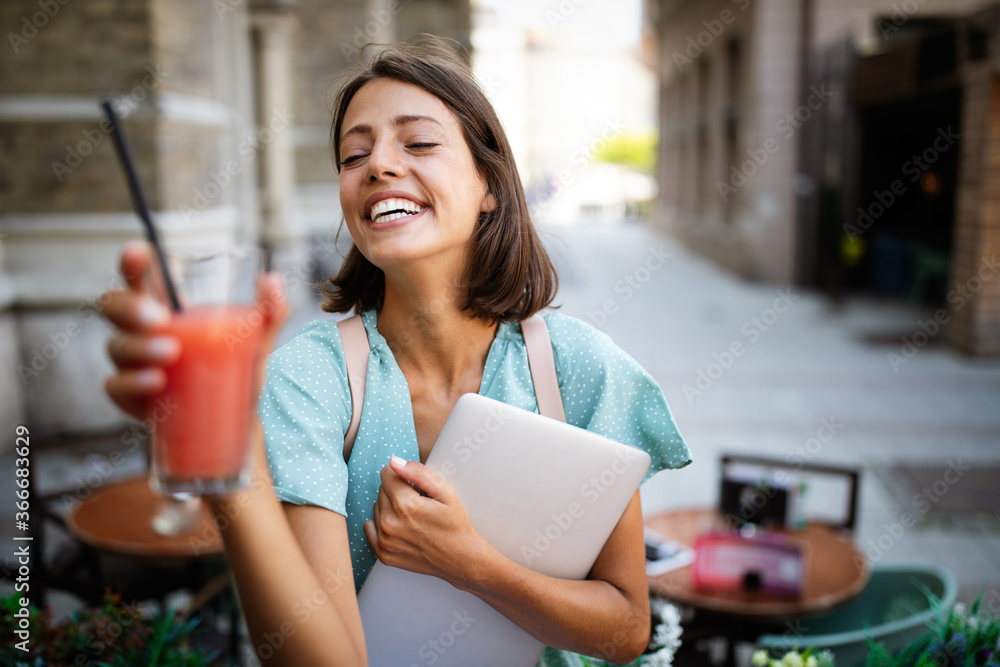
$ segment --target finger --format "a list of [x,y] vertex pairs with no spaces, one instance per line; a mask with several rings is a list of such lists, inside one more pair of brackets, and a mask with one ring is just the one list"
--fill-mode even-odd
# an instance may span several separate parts
[[274,341],[290,312],[290,308],[285,298],[284,287],[284,280],[280,274],[272,272],[261,277],[257,285],[257,302],[254,308],[264,317],[260,326],[265,327],[260,349],[260,354],[255,379],[255,395],[259,395],[266,376],[266,364],[268,355],[274,345]]
[[386,501],[396,504],[400,501],[405,500],[411,500],[420,495],[420,491],[413,486],[408,480],[401,476],[390,466],[384,466],[380,472],[381,484],[379,493],[380,498],[385,497]]
[[373,551],[378,557],[379,549],[379,545],[377,531],[374,523],[371,519],[363,523],[363,531]]
[[143,369],[122,371],[108,378],[105,384],[106,391],[109,396],[122,410],[138,419],[145,419],[148,411],[148,404],[152,397],[163,391],[166,385],[166,376],[161,368],[145,368]]
[[120,271],[129,289],[139,291],[146,291],[148,287],[149,274],[153,262],[151,249],[148,244],[138,241],[134,241],[127,244],[123,250],[121,258]]
[[147,294],[131,290],[120,290],[107,293],[102,297],[100,305],[102,314],[119,329],[138,332],[162,330],[170,321],[170,312],[166,307]]
[[283,277],[279,273],[271,272],[261,277],[258,283],[257,296],[257,308],[264,316],[264,324],[266,328],[264,338],[265,349],[269,351],[274,340],[288,316],[290,309],[285,296],[285,286]]
[[167,365],[177,360],[180,355],[181,349],[179,340],[171,336],[163,335],[148,336],[127,334],[120,332],[109,340],[108,351],[113,363],[120,369],[141,366],[150,366]]
[[449,500],[453,492],[453,488],[438,475],[429,470],[424,464],[416,461],[409,461],[393,455],[390,460],[390,469],[400,478],[411,484],[419,491],[431,498],[442,502]]

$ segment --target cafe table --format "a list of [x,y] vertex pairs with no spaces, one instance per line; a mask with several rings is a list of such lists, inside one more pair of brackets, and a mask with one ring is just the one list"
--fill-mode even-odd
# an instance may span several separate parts
[[[666,598],[676,604],[692,608],[702,615],[725,619],[739,619],[761,625],[781,626],[800,618],[824,614],[849,601],[863,591],[870,577],[870,568],[854,544],[850,534],[820,523],[808,523],[800,530],[776,530],[804,543],[803,587],[800,597],[786,598],[751,590],[716,591],[699,589],[695,586],[692,565],[649,577],[650,592]],[[647,528],[670,539],[693,548],[698,535],[727,526],[714,508],[689,508],[653,515],[643,519]]]
[[[97,551],[119,559],[123,557],[145,569],[149,576],[141,578],[141,587],[133,590],[149,592],[163,603],[165,593],[181,588],[194,592],[190,607],[196,609],[229,586],[229,575],[223,557],[224,547],[209,508],[203,503],[196,503],[186,520],[174,532],[166,534],[154,528],[154,518],[163,519],[166,512],[182,509],[168,498],[153,492],[147,476],[106,483],[73,507],[67,516],[66,525],[72,535],[82,543]],[[134,582],[117,566],[102,573],[114,581]]]
[[173,534],[160,534],[154,528],[154,518],[167,508],[168,499],[153,492],[146,476],[106,484],[74,507],[67,518],[67,525],[74,536],[94,548],[123,555],[162,559],[202,559],[220,555],[223,551],[222,541],[208,507],[203,503],[197,508],[188,528]]

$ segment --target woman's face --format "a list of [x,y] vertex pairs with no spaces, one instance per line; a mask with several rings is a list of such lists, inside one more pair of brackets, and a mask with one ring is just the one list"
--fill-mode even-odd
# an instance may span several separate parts
[[347,109],[342,123],[340,149],[340,201],[353,241],[365,257],[388,274],[393,269],[417,260],[433,259],[436,270],[462,272],[467,250],[479,213],[495,207],[464,138],[459,122],[441,100],[419,87],[393,79],[381,78],[369,82],[357,91]]

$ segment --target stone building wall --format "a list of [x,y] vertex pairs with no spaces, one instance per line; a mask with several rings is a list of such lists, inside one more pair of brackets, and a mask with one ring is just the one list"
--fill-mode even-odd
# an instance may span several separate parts
[[105,396],[102,383],[111,370],[105,348],[110,332],[97,313],[99,295],[119,285],[116,270],[122,244],[142,236],[98,103],[105,98],[115,99],[155,216],[169,247],[223,246],[238,242],[270,244],[276,268],[303,279],[291,287],[300,306],[309,307],[310,241],[322,233],[328,239],[340,221],[335,172],[329,158],[329,116],[325,98],[329,84],[365,41],[388,41],[417,30],[432,31],[468,44],[469,8],[463,0],[93,0],[11,0],[0,4],[0,23],[9,52],[0,58],[0,312],[0,429],[11,432],[15,424],[27,423],[35,436],[115,429],[125,420]]
[[[819,115],[809,105],[808,91],[800,92],[801,52],[807,47],[815,56],[851,35],[861,56],[891,49],[919,20],[969,16],[980,11],[990,39],[992,59],[980,65],[963,65],[960,83],[963,97],[960,179],[947,307],[950,340],[959,348],[978,355],[1000,354],[1000,282],[993,258],[1000,246],[1000,172],[1000,82],[1000,25],[981,0],[925,0],[911,4],[882,0],[813,0],[808,35],[803,35],[802,3],[779,0],[693,2],[661,0],[659,21],[661,89],[660,220],[687,245],[739,273],[752,278],[778,282],[796,281],[798,203],[795,192],[801,126]],[[896,75],[887,86],[909,85]],[[801,110],[801,116],[790,124],[787,119]]]
[[240,79],[239,68],[228,52],[241,10],[226,23],[209,5],[198,0],[150,0],[143,2],[35,2],[5,2],[0,9],[0,26],[22,25],[23,42],[6,35],[12,52],[0,60],[0,77],[6,82],[0,94],[0,268],[0,291],[10,294],[1,304],[0,326],[17,334],[2,337],[0,360],[15,367],[0,379],[6,410],[0,414],[4,427],[27,422],[39,438],[60,433],[106,430],[125,421],[103,392],[103,381],[111,369],[105,350],[110,331],[97,314],[99,294],[118,285],[115,269],[122,244],[142,236],[99,104],[102,99],[115,100],[152,208],[169,245],[223,244],[254,234],[255,207],[236,177],[200,206],[191,206],[194,194],[223,164],[234,131],[253,111],[234,105],[233,87],[222,79]]
[[979,355],[1000,355],[1000,83],[992,63],[988,62],[966,73],[962,124],[960,181],[951,271],[948,284],[949,340],[964,351]]

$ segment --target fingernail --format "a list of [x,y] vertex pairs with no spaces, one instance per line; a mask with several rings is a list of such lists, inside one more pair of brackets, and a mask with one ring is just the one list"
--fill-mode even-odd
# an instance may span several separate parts
[[136,252],[144,250],[146,247],[146,243],[138,239],[133,239],[126,242],[123,249],[124,252]]
[[390,463],[397,467],[403,467],[407,464],[406,460],[398,456],[392,455]]
[[155,369],[144,369],[136,372],[136,380],[139,385],[144,388],[150,388],[158,384],[160,378],[159,371]]
[[284,276],[280,273],[273,272],[266,274],[265,278],[268,289],[272,291],[282,289],[285,284]]
[[163,305],[155,301],[149,300],[145,300],[140,302],[138,309],[138,317],[141,323],[149,326],[166,324],[170,318],[170,313]]
[[167,336],[160,336],[149,339],[147,348],[150,355],[157,357],[172,357],[178,354],[180,350],[179,341],[175,338]]

